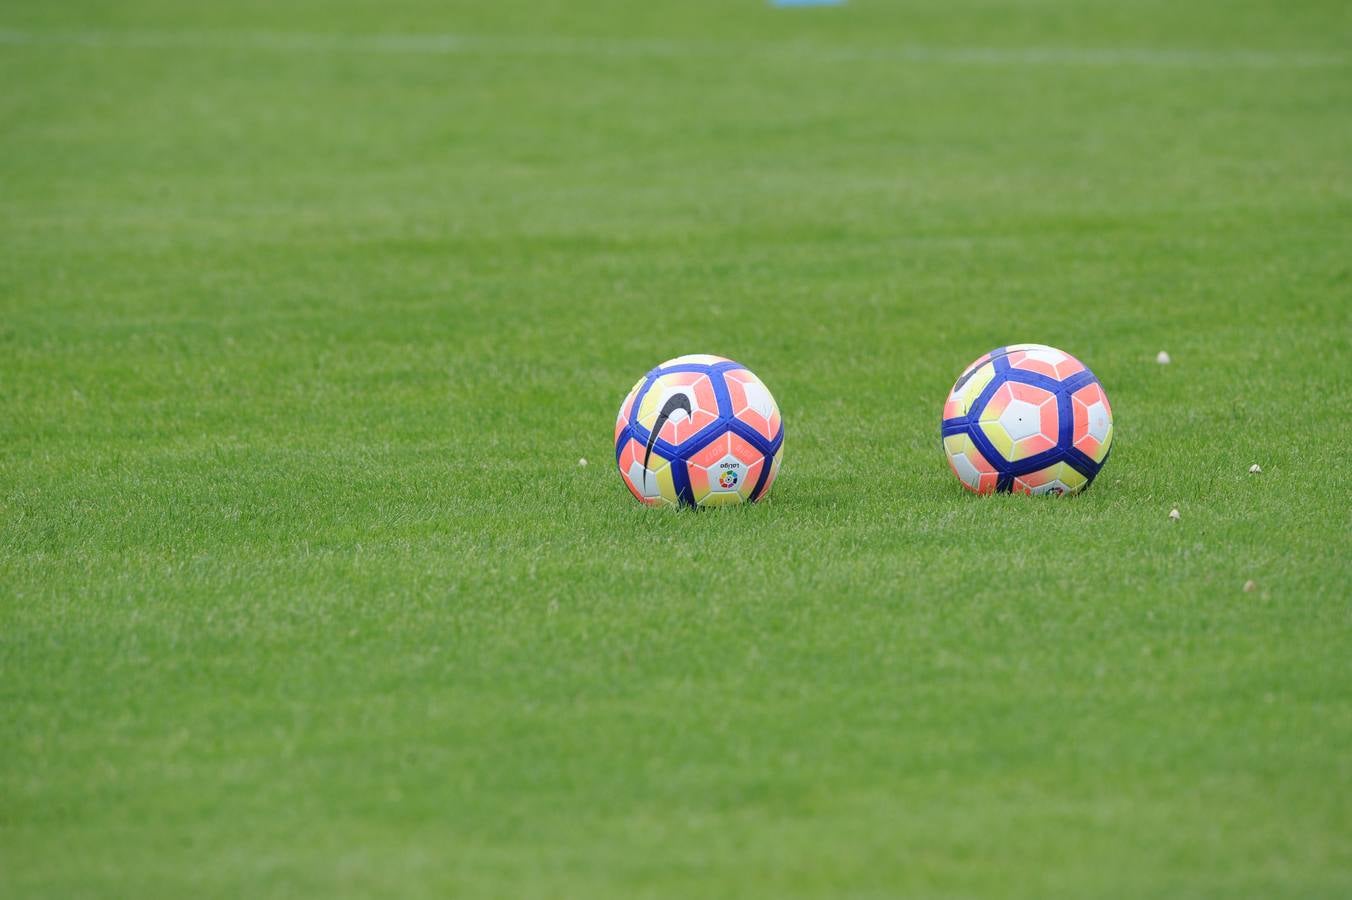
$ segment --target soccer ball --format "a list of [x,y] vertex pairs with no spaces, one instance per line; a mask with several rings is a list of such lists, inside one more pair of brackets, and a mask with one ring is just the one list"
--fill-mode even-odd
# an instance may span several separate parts
[[942,443],[951,468],[966,487],[979,494],[1014,491],[1029,494],[1072,494],[1087,488],[1108,458],[1113,438],[1112,412],[1105,394],[1094,374],[1073,356],[1041,344],[1018,344],[993,350],[969,365],[958,379],[948,397],[942,413]]
[[763,382],[742,365],[717,355],[687,355],[664,362],[638,381],[622,403],[615,427],[616,462],[625,484],[639,501],[651,506],[713,506],[756,501],[767,494],[777,474],[782,456],[783,429],[777,404]]

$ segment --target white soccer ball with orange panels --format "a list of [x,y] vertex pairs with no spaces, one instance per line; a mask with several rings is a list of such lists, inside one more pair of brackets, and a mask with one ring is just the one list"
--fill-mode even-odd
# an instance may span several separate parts
[[755,501],[767,495],[780,467],[784,434],[779,409],[771,393],[755,374],[739,363],[716,355],[687,355],[663,362],[638,381],[622,403],[615,427],[616,461],[625,484],[638,500],[652,506],[713,506]]
[[1107,460],[1113,440],[1113,418],[1108,399],[1096,377],[1083,363],[1061,350],[1040,344],[1020,344],[998,348],[980,357],[964,370],[947,398],[942,415],[942,441],[950,466],[966,488],[977,493],[1016,492],[1031,494],[1071,494],[1087,489]]

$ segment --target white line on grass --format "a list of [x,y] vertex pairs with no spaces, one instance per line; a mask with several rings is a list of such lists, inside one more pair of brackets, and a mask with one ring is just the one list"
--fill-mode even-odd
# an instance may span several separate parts
[[801,62],[903,62],[985,66],[1063,66],[1228,69],[1315,68],[1348,66],[1352,61],[1345,55],[1305,51],[1042,47],[974,47],[910,45],[867,47],[775,42],[767,43],[706,42],[653,39],[423,34],[352,35],[297,32],[150,30],[25,30],[0,28],[0,46],[40,46],[106,49],[200,49],[310,53],[460,54],[467,53],[540,56],[675,57],[708,57],[733,59],[746,56]]

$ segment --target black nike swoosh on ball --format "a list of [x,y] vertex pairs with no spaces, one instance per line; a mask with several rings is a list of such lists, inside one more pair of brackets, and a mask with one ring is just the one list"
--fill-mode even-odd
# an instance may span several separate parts
[[671,396],[662,407],[655,422],[646,445],[644,462],[645,480],[645,489],[649,467],[649,463],[653,447],[660,431],[670,417],[678,410],[683,410],[689,417],[692,413],[692,408],[689,397],[685,394],[679,393]]

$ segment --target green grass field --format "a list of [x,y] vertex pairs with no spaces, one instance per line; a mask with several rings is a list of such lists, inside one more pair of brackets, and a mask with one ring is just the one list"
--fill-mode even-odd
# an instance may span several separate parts
[[[6,1],[0,27],[0,896],[37,897],[1348,897],[1352,890],[1352,19],[1343,2],[855,1],[836,9],[780,10],[756,0],[187,4]],[[688,352],[724,353],[750,365],[776,393],[787,422],[785,466],[768,503],[704,513],[645,510],[631,500],[611,462],[614,413],[633,380],[662,359]],[[966,495],[939,451],[939,407],[959,370],[991,346],[1048,342],[1084,358],[1107,387],[1119,429],[1112,459],[1089,494],[1064,501]]]

